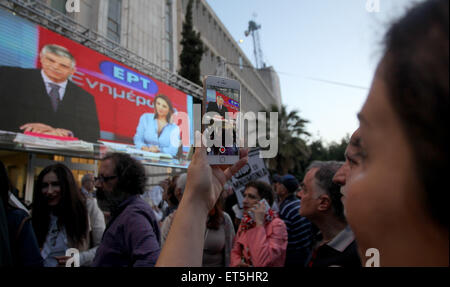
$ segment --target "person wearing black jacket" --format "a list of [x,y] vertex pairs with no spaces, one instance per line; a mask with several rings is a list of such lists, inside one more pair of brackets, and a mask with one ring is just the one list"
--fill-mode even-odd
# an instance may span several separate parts
[[4,164],[0,160],[0,208],[6,212],[0,217],[1,221],[6,219],[7,227],[5,231],[4,223],[0,223],[1,229],[1,241],[0,252],[2,257],[8,259],[1,262],[0,260],[0,266],[29,267],[42,267],[43,263],[36,237],[31,222],[29,214],[24,210],[15,207],[9,204],[9,191],[11,188],[11,184]]

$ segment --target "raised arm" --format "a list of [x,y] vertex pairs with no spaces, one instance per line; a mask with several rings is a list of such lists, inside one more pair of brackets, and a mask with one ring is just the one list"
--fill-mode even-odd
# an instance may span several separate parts
[[[204,242],[205,224],[208,214],[218,199],[224,184],[238,171],[248,162],[246,149],[241,151],[241,159],[234,165],[224,171],[217,167],[212,167],[208,164],[206,154],[206,147],[197,148],[190,165],[188,169],[188,179],[183,197],[181,201],[165,244],[158,260],[156,266],[177,266],[181,267],[196,266],[201,266]],[[196,136],[196,143],[200,142],[201,138],[201,134],[197,131]]]

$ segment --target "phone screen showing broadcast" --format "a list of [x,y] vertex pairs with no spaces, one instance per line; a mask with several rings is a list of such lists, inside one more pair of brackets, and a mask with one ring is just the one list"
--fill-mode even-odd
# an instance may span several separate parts
[[234,164],[239,158],[239,150],[237,144],[237,114],[240,110],[240,92],[239,88],[226,87],[226,84],[220,86],[212,84],[208,84],[208,79],[205,86],[206,88],[206,103],[205,118],[209,124],[206,125],[207,135],[207,151],[208,159],[210,164]]

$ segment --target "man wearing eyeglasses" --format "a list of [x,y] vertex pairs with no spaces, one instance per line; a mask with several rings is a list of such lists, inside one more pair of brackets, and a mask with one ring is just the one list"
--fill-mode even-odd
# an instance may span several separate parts
[[92,267],[123,267],[127,266],[146,267],[154,266],[159,256],[160,250],[160,230],[150,205],[139,196],[144,190],[146,179],[144,167],[127,154],[113,153],[105,156],[100,165],[99,174],[95,179],[95,183],[99,204],[108,206],[111,216],[106,228],[102,241],[98,249]]

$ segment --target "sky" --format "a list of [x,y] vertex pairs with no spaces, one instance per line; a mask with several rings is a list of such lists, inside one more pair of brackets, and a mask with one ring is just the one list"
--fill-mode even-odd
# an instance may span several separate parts
[[391,22],[405,13],[406,9],[419,1],[407,0],[207,0],[208,3],[250,60],[255,64],[252,39],[244,34],[251,19],[261,25],[259,32],[263,58],[267,66],[272,66],[278,73],[281,87],[282,103],[287,106],[288,111],[297,110],[301,117],[310,121],[305,128],[312,136],[305,138],[309,141],[320,139],[326,144],[339,141],[347,135],[351,135],[358,126],[357,114],[360,110],[367,96],[377,64],[383,53],[382,39]]

